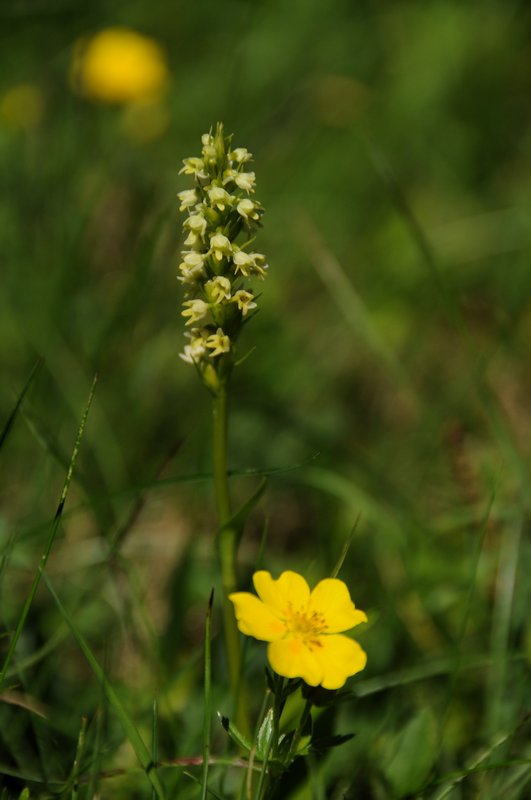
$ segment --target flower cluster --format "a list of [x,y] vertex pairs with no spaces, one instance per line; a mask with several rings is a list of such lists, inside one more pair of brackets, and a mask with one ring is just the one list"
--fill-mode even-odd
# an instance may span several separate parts
[[188,213],[183,225],[186,236],[184,243],[187,248],[182,254],[179,279],[185,291],[183,316],[189,329],[186,335],[188,340],[180,357],[198,368],[206,385],[215,392],[234,364],[234,346],[241,329],[256,307],[256,297],[245,282],[255,277],[264,279],[268,267],[264,255],[252,251],[253,232],[260,224],[264,208],[253,198],[256,174],[247,168],[252,156],[244,147],[231,148],[231,137],[225,137],[222,124],[218,123],[215,131],[203,135],[201,156],[184,159],[182,173],[194,177],[194,186],[179,193],[180,211]]
[[304,577],[292,571],[284,571],[276,581],[268,571],[257,571],[252,578],[258,597],[248,592],[235,592],[228,597],[234,605],[239,629],[243,634],[268,642],[268,660],[275,673],[288,678],[301,678],[310,686],[320,685],[326,689],[337,689],[344,685],[347,678],[364,669],[367,659],[366,654],[358,643],[341,633],[367,621],[366,614],[355,607],[344,581],[334,578],[322,579],[311,592]]

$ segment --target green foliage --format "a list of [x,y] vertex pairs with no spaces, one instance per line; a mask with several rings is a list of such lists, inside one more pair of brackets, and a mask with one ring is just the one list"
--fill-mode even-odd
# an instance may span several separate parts
[[394,737],[389,736],[385,743],[385,752],[382,761],[382,772],[390,787],[392,796],[402,798],[418,793],[423,786],[436,761],[437,753],[436,731],[435,722],[429,709],[420,709]]
[[[0,126],[2,277],[0,288],[0,667],[9,660],[0,699],[0,798],[79,800],[201,796],[244,797],[249,780],[282,800],[422,797],[428,800],[525,799],[531,786],[529,585],[531,282],[529,267],[530,39],[531,9],[521,2],[392,2],[203,0],[199,3],[13,0],[0,4],[1,53]],[[296,689],[284,698],[275,758],[291,764],[269,788],[261,765],[273,757],[272,713],[265,702],[263,647],[247,641],[244,660],[258,756],[252,767],[214,715],[233,719],[221,635],[209,438],[209,397],[178,355],[183,341],[177,269],[182,248],[177,193],[185,188],[180,162],[218,119],[252,151],[267,220],[258,240],[271,265],[253,325],[245,329],[245,346],[255,350],[234,372],[229,450],[242,590],[258,563],[275,574],[291,567],[315,582],[337,568],[371,621],[360,634],[369,665],[336,696],[313,696],[312,727],[293,739],[307,699]],[[112,24],[130,27],[154,38],[166,50],[171,80],[159,107],[99,105],[73,92],[68,78],[74,42]],[[60,515],[52,522],[94,372],[98,385]],[[217,586],[211,621],[211,693],[204,686],[205,612],[212,586]],[[209,772],[204,778],[205,700],[212,713]],[[35,581],[44,552],[48,582]]]

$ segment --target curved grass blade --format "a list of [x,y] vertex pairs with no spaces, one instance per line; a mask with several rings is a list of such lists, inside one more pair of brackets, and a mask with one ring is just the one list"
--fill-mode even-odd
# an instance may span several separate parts
[[[201,780],[197,778],[197,777],[187,770],[183,770],[183,774],[190,779],[196,783],[201,785]],[[225,800],[222,797],[211,789],[208,789],[208,795],[212,796],[216,800]]]
[[[104,503],[110,500],[139,496],[149,490],[163,489],[169,486],[192,483],[207,483],[213,481],[213,476],[211,472],[190,473],[190,474],[146,481],[141,484],[131,485],[125,488],[110,492],[104,495],[94,495],[88,500],[82,501],[68,510],[64,515],[65,519],[85,509],[96,506],[100,501]],[[228,470],[227,475],[231,477],[241,478],[252,477],[267,477],[299,470],[305,468],[320,456],[320,452],[316,452],[304,461],[282,467],[246,468],[235,470]],[[19,535],[19,539],[27,538],[36,535],[47,527],[47,523],[40,523],[27,528]]]
[[44,580],[59,610],[87,661],[104,689],[109,701],[119,720],[126,736],[129,740],[146,775],[160,800],[165,800],[165,794],[156,772],[156,765],[153,761],[151,753],[142,738],[139,732],[118,695],[108,680],[103,670],[85,639],[56,593],[48,577],[44,575]]
[[[151,749],[151,759],[153,764],[158,764],[158,705],[156,697],[153,702],[152,711],[152,726]],[[152,800],[155,800],[157,795],[154,786],[152,786]]]
[[[371,695],[397,687],[415,683],[441,675],[453,673],[457,668],[461,671],[479,669],[492,669],[493,659],[489,654],[464,658],[458,658],[454,657],[437,659],[414,667],[399,670],[376,677],[359,681],[352,689],[352,694],[359,698]],[[526,657],[524,653],[507,656],[507,661],[525,661]]]
[[39,357],[35,363],[25,384],[21,392],[18,397],[14,407],[9,416],[0,435],[0,449],[2,448],[13,425],[20,409],[25,396],[35,377],[43,362],[43,359]]
[[470,766],[462,770],[448,774],[432,782],[425,789],[442,784],[445,784],[431,796],[431,800],[443,800],[451,794],[456,786],[462,782],[471,775],[481,772],[506,768],[514,766],[525,766],[531,764],[531,758],[514,758],[493,762],[489,760],[492,753],[496,750],[501,747],[514,736],[516,732],[525,726],[529,721],[531,714],[526,714],[526,716],[512,729],[500,737],[488,748],[479,755]]
[[95,733],[92,748],[92,754],[90,758],[90,771],[87,782],[87,789],[86,798],[92,798],[96,796],[99,778],[102,747],[105,708],[104,704],[106,699],[103,687],[101,687],[101,693],[100,702],[95,715]]
[[87,717],[82,717],[78,738],[75,756],[69,781],[72,785],[71,800],[78,800],[79,776],[80,768],[84,753],[86,739],[86,735],[88,722]]
[[19,639],[32,605],[58,530],[72,478],[75,464],[84,432],[89,412],[93,399],[98,376],[96,374],[93,380],[87,401],[79,427],[59,502],[57,507],[48,538],[35,575],[8,649],[0,674],[0,688],[4,683],[7,670],[12,659]]
[[336,578],[340,571],[342,567],[346,557],[359,522],[361,515],[359,512],[349,535],[346,540],[341,553],[337,562],[334,568],[331,573],[330,578]]
[[348,274],[336,256],[328,246],[317,226],[307,214],[299,212],[297,223],[299,242],[303,248],[309,261],[322,281],[326,290],[346,321],[366,347],[384,364],[399,384],[411,389],[411,382],[397,356],[387,344],[380,334],[367,308]]
[[222,526],[222,530],[227,529],[233,530],[236,534],[236,542],[240,540],[247,518],[258,502],[264,492],[267,482],[267,478],[264,477],[257,489],[238,511]]

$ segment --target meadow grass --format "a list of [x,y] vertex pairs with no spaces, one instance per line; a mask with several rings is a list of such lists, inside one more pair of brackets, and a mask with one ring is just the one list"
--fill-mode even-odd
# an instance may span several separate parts
[[[10,2],[0,9],[4,45],[0,108],[0,159],[5,188],[0,225],[4,245],[0,301],[0,621],[0,798],[246,798],[251,792],[288,800],[425,798],[525,800],[531,789],[529,581],[531,296],[529,210],[528,8],[517,2],[349,3],[208,1],[176,8],[166,0],[86,7],[59,1],[48,4]],[[211,457],[210,399],[189,365],[181,363],[180,289],[175,279],[182,239],[176,192],[188,188],[178,169],[217,118],[252,152],[266,215],[258,240],[271,265],[260,296],[260,312],[244,332],[249,355],[233,374],[228,445],[230,494],[245,526],[238,553],[238,588],[249,590],[252,572],[295,570],[313,585],[336,570],[370,620],[355,632],[368,656],[367,668],[348,681],[337,703],[313,708],[313,752],[297,760],[274,788],[266,782],[272,739],[264,644],[241,638],[250,719],[264,759],[249,760],[235,728],[221,621],[222,589],[215,549],[216,519]],[[71,90],[67,77],[74,40],[118,23],[155,37],[167,54],[171,81],[161,102],[167,127],[147,127],[142,110],[90,101]],[[299,687],[285,699],[281,729],[296,728],[305,703]],[[33,91],[11,95],[22,84]]]

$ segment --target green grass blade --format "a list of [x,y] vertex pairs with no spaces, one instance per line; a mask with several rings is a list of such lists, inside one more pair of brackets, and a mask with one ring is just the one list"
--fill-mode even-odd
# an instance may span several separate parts
[[[199,785],[201,785],[201,780],[199,779],[193,774],[187,770],[183,770],[183,774]],[[209,795],[217,800],[225,800],[221,796],[209,788],[207,791]]]
[[81,723],[73,766],[70,778],[72,785],[71,800],[78,800],[78,787],[79,789],[78,779],[81,762],[83,758],[85,746],[87,726],[88,722],[87,717],[83,717]]
[[[450,674],[458,668],[460,672],[464,671],[482,669],[491,669],[494,661],[490,655],[480,655],[478,656],[441,658],[409,668],[399,670],[369,679],[361,680],[354,685],[352,691],[356,697],[363,697],[378,693],[396,687],[415,683],[441,675]],[[507,661],[526,660],[525,654],[513,654],[507,657]]]
[[[471,775],[481,772],[502,769],[514,766],[523,766],[531,764],[531,758],[526,758],[508,759],[495,762],[490,761],[490,757],[498,748],[502,748],[515,734],[519,729],[526,725],[529,719],[529,714],[508,732],[502,735],[489,747],[484,751],[466,768],[455,773],[450,774],[436,780],[431,785],[438,785],[441,787],[432,795],[430,800],[445,800],[452,792],[455,787]],[[442,783],[447,785],[440,786]]]
[[0,435],[0,449],[2,448],[13,425],[20,409],[25,396],[40,368],[43,362],[42,358],[38,358],[34,365],[26,382],[16,401],[15,405],[8,418]]
[[96,796],[100,769],[100,754],[102,750],[102,743],[104,716],[104,711],[105,693],[103,687],[101,687],[101,699],[100,704],[96,711],[95,718],[95,725],[96,729],[92,749],[91,763],[86,797],[91,799]]
[[330,578],[336,578],[340,571],[342,567],[346,557],[359,522],[361,514],[358,514],[350,533],[346,540],[341,553],[337,562],[331,573]]
[[145,773],[160,800],[164,800],[165,794],[155,770],[157,766],[153,763],[151,753],[142,738],[139,732],[118,695],[108,680],[104,672],[85,639],[56,593],[48,577],[44,575],[45,582],[59,610],[87,661],[104,689],[108,699],[120,722],[126,736],[130,742]]
[[[151,748],[151,760],[153,764],[158,764],[158,708],[157,699],[155,698],[153,702],[152,711],[152,725]],[[157,795],[154,786],[152,786],[152,800],[155,800]]]
[[[212,472],[199,472],[184,475],[146,481],[141,484],[137,484],[101,495],[93,494],[89,500],[81,501],[63,514],[64,518],[68,518],[88,508],[95,508],[99,502],[104,504],[111,500],[119,500],[131,497],[139,499],[142,494],[150,490],[157,490],[181,484],[209,483],[213,480]],[[247,468],[236,470],[229,470],[227,473],[229,477],[264,477],[273,476],[300,470],[312,463],[319,457],[320,453],[316,451],[313,455],[304,461],[281,467]],[[27,528],[19,535],[18,539],[34,536],[40,531],[46,529],[48,523],[40,523]]]
[[0,674],[0,689],[4,682],[7,670],[12,659],[18,642],[33,602],[58,530],[72,478],[75,464],[83,436],[89,412],[94,396],[97,379],[96,374],[92,383],[87,402],[79,427],[59,502],[57,507],[48,538],[35,575],[12,638]]
[[210,752],[211,728],[211,622],[214,593],[214,589],[212,589],[209,599],[205,623],[205,644],[204,667],[204,718],[203,741],[203,766],[201,780],[201,800],[206,800],[208,789],[208,776]]
[[521,546],[526,523],[524,519],[511,525],[506,525],[501,538],[494,602],[491,637],[491,649],[494,665],[487,687],[486,705],[487,719],[487,730],[493,735],[507,724],[504,712],[504,697],[508,690],[507,681],[507,653],[510,649],[510,641],[513,607],[516,591],[517,574]]
[[355,334],[378,359],[385,365],[397,382],[409,388],[410,381],[398,359],[380,335],[366,307],[345,270],[333,252],[329,249],[316,225],[310,217],[301,215],[298,220],[299,238],[308,259],[321,279],[331,298]]
[[252,495],[245,503],[238,512],[235,513],[222,527],[222,529],[230,529],[235,531],[237,536],[237,542],[240,539],[248,516],[254,508],[260,499],[265,489],[267,482],[267,478],[263,478],[263,479],[258,487]]

